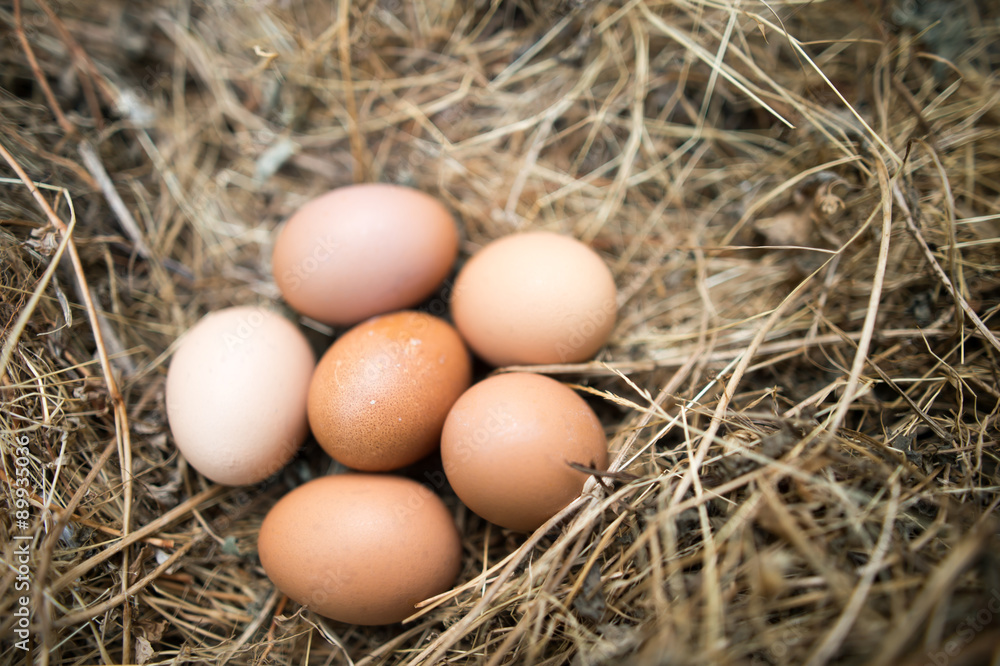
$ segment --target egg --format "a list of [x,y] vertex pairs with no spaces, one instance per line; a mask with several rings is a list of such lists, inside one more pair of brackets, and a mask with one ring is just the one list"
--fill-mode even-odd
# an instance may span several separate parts
[[458,497],[475,513],[498,525],[520,531],[533,531],[580,495],[588,474],[572,468],[570,462],[605,471],[608,462],[606,437],[597,416],[585,401],[568,387],[547,376],[529,373],[511,373],[492,376],[474,385],[460,397],[447,416],[441,439],[441,455],[446,476]]
[[471,362],[468,352],[456,330],[443,320],[421,312],[403,311],[373,318],[349,330],[330,347],[320,360],[309,387],[308,414],[310,424],[317,441],[330,456],[349,467],[365,471],[388,471],[413,463],[437,449],[443,424],[450,408],[471,382]]
[[217,311],[205,316],[183,337],[170,363],[166,383],[166,410],[174,442],[189,464],[209,479],[225,485],[252,484],[267,478],[283,467],[294,455],[308,434],[306,404],[309,382],[317,361],[308,341],[295,325],[277,312],[256,307],[240,306]]
[[461,542],[451,513],[433,492],[415,481],[390,475],[344,474],[317,478],[297,488],[280,499],[266,515],[258,534],[258,552],[263,568],[272,582],[291,599],[328,618],[354,624],[375,625],[399,622],[415,612],[415,603],[447,590],[457,578],[461,563]]
[[337,189],[311,200],[292,215],[278,233],[272,255],[272,273],[283,297],[294,310],[318,321],[333,325],[351,325],[375,315],[416,305],[430,295],[448,275],[457,256],[458,235],[454,219],[445,207],[430,195],[407,187],[387,184],[360,184]]
[[452,294],[451,311],[456,327],[475,353],[493,366],[579,362],[591,358],[607,342],[616,321],[616,288],[612,274],[598,254],[577,239],[549,232],[527,232],[507,236],[488,244],[468,261],[457,276]]

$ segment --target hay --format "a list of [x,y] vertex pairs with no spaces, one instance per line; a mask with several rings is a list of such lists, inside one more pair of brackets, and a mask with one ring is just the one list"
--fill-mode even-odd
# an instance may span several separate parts
[[[16,534],[30,536],[30,632],[36,663],[611,664],[979,664],[998,658],[998,367],[1000,136],[1000,11],[975,2],[799,2],[382,0],[363,2],[98,3],[89,0],[18,0],[0,10],[0,218],[4,509],[0,620],[3,661],[18,661]],[[457,585],[400,627],[364,628],[332,623],[303,610],[274,590],[255,557],[255,533],[268,507],[290,487],[331,468],[313,444],[277,478],[250,489],[214,487],[182,462],[171,443],[163,405],[164,372],[176,337],[207,311],[232,304],[275,302],[268,266],[274,226],[310,196],[363,179],[411,184],[443,198],[461,219],[464,257],[492,238],[526,227],[569,232],[592,243],[613,267],[620,290],[620,321],[609,347],[592,363],[541,368],[587,392],[612,437],[613,470],[590,481],[583,497],[529,538],[488,526],[438,483],[465,536],[466,564]],[[17,530],[15,480],[23,468],[30,482],[27,530]],[[437,479],[430,463],[410,471],[416,478]],[[314,326],[320,347],[330,332]]]

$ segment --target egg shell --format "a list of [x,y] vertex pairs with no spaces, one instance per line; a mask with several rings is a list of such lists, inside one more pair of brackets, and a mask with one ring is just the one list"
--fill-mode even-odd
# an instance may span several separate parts
[[317,478],[291,491],[275,504],[263,521],[257,540],[260,562],[271,581],[290,598],[329,618],[353,624],[374,625],[398,622],[415,612],[415,603],[447,590],[457,578],[461,563],[461,543],[452,515],[437,494],[413,480],[390,475],[344,474]]
[[388,471],[413,463],[437,449],[443,424],[450,408],[471,382],[471,363],[469,354],[456,330],[442,320],[421,312],[403,311],[373,318],[353,328],[336,341],[321,358],[310,384],[308,402],[309,421],[316,439],[327,453],[346,466],[365,471]]
[[362,184],[339,188],[309,201],[290,217],[278,234],[272,256],[272,270],[277,285],[288,304],[302,314],[331,325],[351,325],[375,315],[415,305],[429,296],[448,275],[457,256],[458,235],[454,219],[444,206],[428,194],[406,187],[387,184]]
[[459,398],[448,415],[442,434],[441,453],[445,473],[456,494],[470,509],[493,523],[519,531],[533,531],[579,495],[588,476],[569,466],[570,461],[601,470],[607,469],[607,440],[597,416],[583,399],[566,386],[548,377],[530,373],[511,373],[492,376],[474,385]]
[[600,256],[582,242],[568,236],[542,231],[510,235],[488,244],[468,261],[457,276],[452,294],[451,309],[455,325],[472,350],[493,366],[579,362],[591,358],[607,342],[616,321],[616,288],[612,274]]
[[189,464],[208,478],[225,485],[252,484],[267,478],[282,468],[294,455],[308,434],[306,403],[309,384],[316,360],[308,341],[296,326],[277,312],[260,308],[242,306],[211,312],[189,330],[176,350],[169,367],[166,384],[166,409],[174,441]]

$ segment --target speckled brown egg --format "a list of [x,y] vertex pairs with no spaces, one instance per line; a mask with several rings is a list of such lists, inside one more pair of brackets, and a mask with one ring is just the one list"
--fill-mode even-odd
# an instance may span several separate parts
[[489,363],[496,366],[577,362],[589,359],[604,345],[611,333],[616,319],[616,288],[612,274],[599,255],[580,241],[560,234],[539,231],[514,234],[488,244],[470,259],[457,276],[452,296],[451,308],[455,325],[474,352]]
[[533,531],[579,495],[588,476],[572,467],[571,462],[604,471],[608,465],[606,437],[597,416],[585,401],[568,387],[546,376],[529,373],[511,373],[492,376],[474,385],[459,398],[447,417],[441,438],[441,454],[445,473],[456,494],[470,509],[493,523],[520,531]]
[[404,311],[373,318],[351,329],[333,344],[319,362],[310,385],[308,399],[309,422],[316,439],[328,454],[348,467],[365,471],[387,471],[409,465],[438,448],[441,429],[449,409],[471,382],[471,365],[469,355],[458,333],[446,322],[425,313]]
[[272,272],[283,297],[295,310],[318,321],[334,325],[352,325],[374,315],[413,306],[428,297],[448,275],[457,256],[458,234],[453,217],[441,203],[426,193],[402,186],[386,184],[362,184],[339,188],[309,201],[290,217],[278,234],[272,256]]
[[166,383],[166,409],[174,441],[190,465],[212,480],[227,485],[239,485],[256,483],[277,472],[291,459],[307,436],[306,399],[310,380],[316,361],[308,341],[296,326],[277,312],[255,307],[234,307],[210,313],[191,328],[182,340],[170,363]]
[[431,490],[412,480],[391,475],[345,474],[317,478],[291,491],[275,504],[262,523],[257,541],[260,561],[270,580],[290,598],[322,616],[348,623],[370,625],[397,623],[413,613],[418,602],[447,590],[454,582],[461,565],[461,542],[450,511]]

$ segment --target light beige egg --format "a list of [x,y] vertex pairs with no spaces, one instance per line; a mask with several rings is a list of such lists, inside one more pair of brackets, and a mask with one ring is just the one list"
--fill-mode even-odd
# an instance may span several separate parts
[[233,307],[208,314],[186,333],[171,361],[166,382],[166,408],[173,440],[190,465],[210,479],[226,485],[250,484],[263,480],[280,470],[294,455],[308,434],[306,403],[309,384],[316,360],[308,341],[293,323],[275,311],[254,307]]

